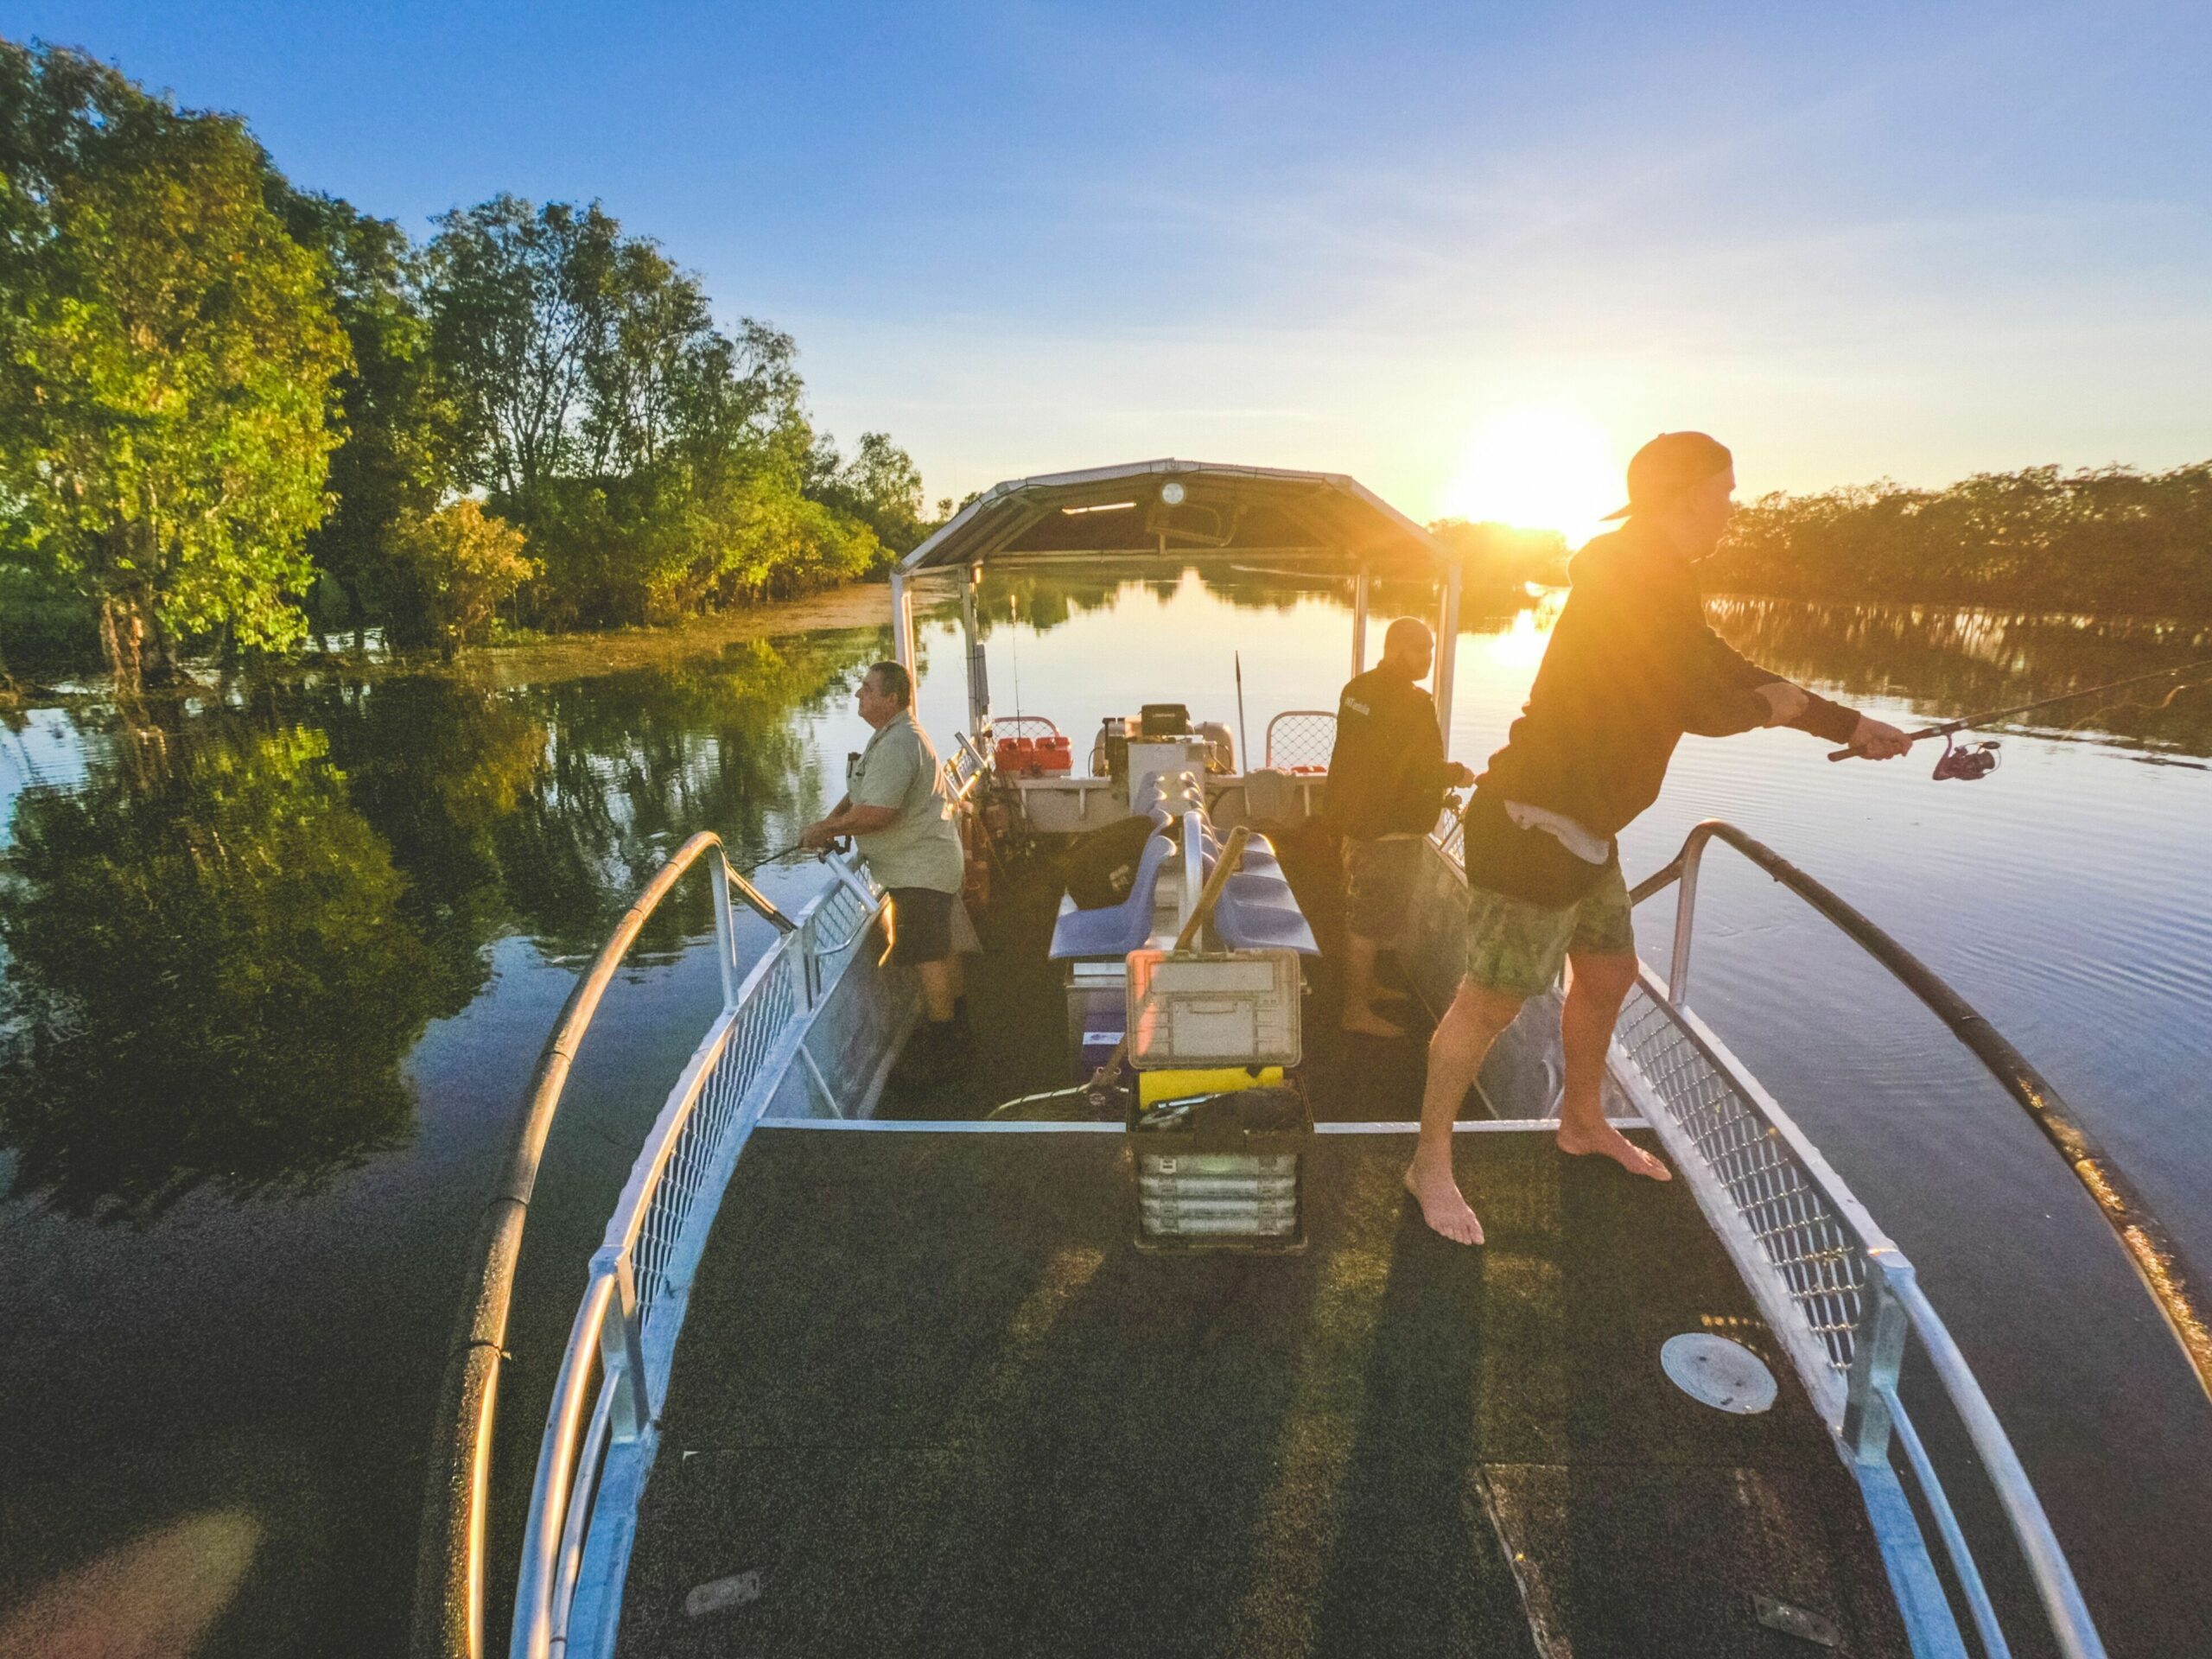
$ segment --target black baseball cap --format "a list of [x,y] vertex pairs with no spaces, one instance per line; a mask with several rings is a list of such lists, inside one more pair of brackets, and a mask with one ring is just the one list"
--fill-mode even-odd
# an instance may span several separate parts
[[1661,507],[1693,487],[1732,467],[1732,454],[1726,446],[1700,431],[1662,433],[1638,448],[1627,467],[1629,505],[1605,517],[1609,520],[1626,518],[1634,512]]

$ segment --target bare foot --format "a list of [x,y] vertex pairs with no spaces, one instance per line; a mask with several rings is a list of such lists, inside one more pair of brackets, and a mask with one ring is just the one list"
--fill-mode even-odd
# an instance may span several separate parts
[[1585,1133],[1562,1125],[1556,1136],[1560,1150],[1575,1155],[1603,1155],[1612,1159],[1630,1173],[1660,1181],[1671,1180],[1671,1173],[1661,1160],[1631,1142],[1609,1124],[1601,1124],[1598,1131]]
[[1357,1012],[1346,1011],[1342,1020],[1343,1028],[1348,1032],[1384,1039],[1402,1039],[1408,1035],[1406,1030],[1368,1009]]
[[1466,1202],[1447,1166],[1434,1170],[1417,1161],[1405,1172],[1404,1185],[1419,1203],[1428,1226],[1446,1238],[1463,1244],[1480,1244],[1484,1237],[1478,1219]]

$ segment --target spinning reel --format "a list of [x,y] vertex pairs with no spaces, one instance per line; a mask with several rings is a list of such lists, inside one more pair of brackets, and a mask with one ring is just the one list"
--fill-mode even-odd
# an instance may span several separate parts
[[1949,733],[1944,734],[1945,748],[1937,760],[1932,775],[1936,781],[1954,779],[1970,781],[1979,779],[1999,769],[2000,743],[1994,740],[1961,745],[1956,745]]

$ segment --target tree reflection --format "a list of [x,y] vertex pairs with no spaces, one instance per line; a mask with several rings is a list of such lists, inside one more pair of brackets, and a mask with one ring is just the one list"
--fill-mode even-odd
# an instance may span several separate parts
[[0,900],[0,938],[10,955],[4,1136],[18,1157],[13,1185],[70,1213],[149,1217],[207,1181],[234,1195],[309,1190],[405,1135],[410,1106],[397,1063],[431,1013],[437,982],[428,947],[398,912],[404,883],[385,846],[351,804],[322,734],[311,729],[235,729],[218,720],[194,730],[143,776],[116,770],[74,792],[35,788],[20,801]]
[[[667,855],[695,830],[717,830],[739,862],[820,809],[825,783],[799,722],[885,648],[876,630],[733,645],[721,656],[660,670],[511,690],[446,674],[257,689],[238,708],[207,709],[157,734],[131,735],[79,786],[35,786],[20,798],[0,868],[0,1142],[16,1154],[12,1188],[72,1214],[149,1220],[204,1185],[234,1198],[308,1192],[408,1135],[413,1107],[401,1066],[428,1022],[465,1008],[488,980],[490,942],[519,927],[554,957],[588,956]],[[657,915],[642,946],[671,950],[709,930],[706,882],[693,881]]]
[[[1930,721],[2054,696],[2212,656],[2212,628],[2181,623],[1931,607],[1821,604],[1794,601],[1722,596],[1707,601],[1715,628],[1752,659],[1790,677],[1840,690],[1845,697],[1884,695],[1910,699]],[[2025,718],[2032,730],[2078,730],[2202,755],[2212,754],[2212,689],[2199,685],[2166,699],[2171,686],[2156,683],[2056,708]]]
[[[691,832],[716,830],[739,865],[770,851],[824,805],[825,781],[798,716],[819,711],[888,645],[878,630],[859,629],[733,645],[716,658],[529,690],[521,702],[549,733],[543,772],[497,830],[499,859],[516,917],[546,950],[569,954],[595,950],[649,876]],[[639,942],[645,949],[665,948],[710,925],[704,884],[692,883],[656,916]]]

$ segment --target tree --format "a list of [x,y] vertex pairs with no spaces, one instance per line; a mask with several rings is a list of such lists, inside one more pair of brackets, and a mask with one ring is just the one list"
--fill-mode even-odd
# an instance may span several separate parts
[[891,555],[903,555],[919,544],[925,534],[924,481],[911,457],[884,432],[864,433],[851,459],[841,460],[833,440],[826,433],[817,439],[810,458],[809,492],[816,499],[868,524]]
[[227,645],[279,648],[302,637],[301,615],[286,595],[304,590],[311,575],[301,540],[325,513],[333,379],[347,366],[347,346],[328,308],[321,262],[294,242],[263,200],[267,160],[240,123],[228,117],[179,111],[78,53],[0,42],[0,500],[11,520],[7,556],[35,561],[96,607],[103,650],[120,691],[166,675],[177,636],[218,632]]
[[487,635],[499,605],[538,571],[537,563],[524,556],[525,537],[471,499],[463,498],[432,513],[410,509],[402,514],[391,531],[391,555],[400,575],[390,622],[393,644],[437,647],[449,661],[463,644],[482,640]]
[[596,205],[549,204],[542,209],[508,194],[439,217],[440,232],[429,245],[428,299],[435,348],[460,391],[462,478],[488,486],[529,525],[534,524],[548,485],[565,469],[578,443],[577,427],[588,410],[591,359],[610,325],[607,297],[620,226]]
[[403,515],[434,509],[449,483],[459,415],[431,349],[429,321],[419,293],[421,256],[394,222],[363,214],[341,199],[300,192],[272,175],[270,198],[295,239],[324,257],[327,299],[351,345],[352,365],[336,382],[345,435],[331,459],[328,484],[334,503],[329,516],[306,537],[307,553],[345,595],[358,646],[370,611],[385,612],[396,597],[393,541]]

